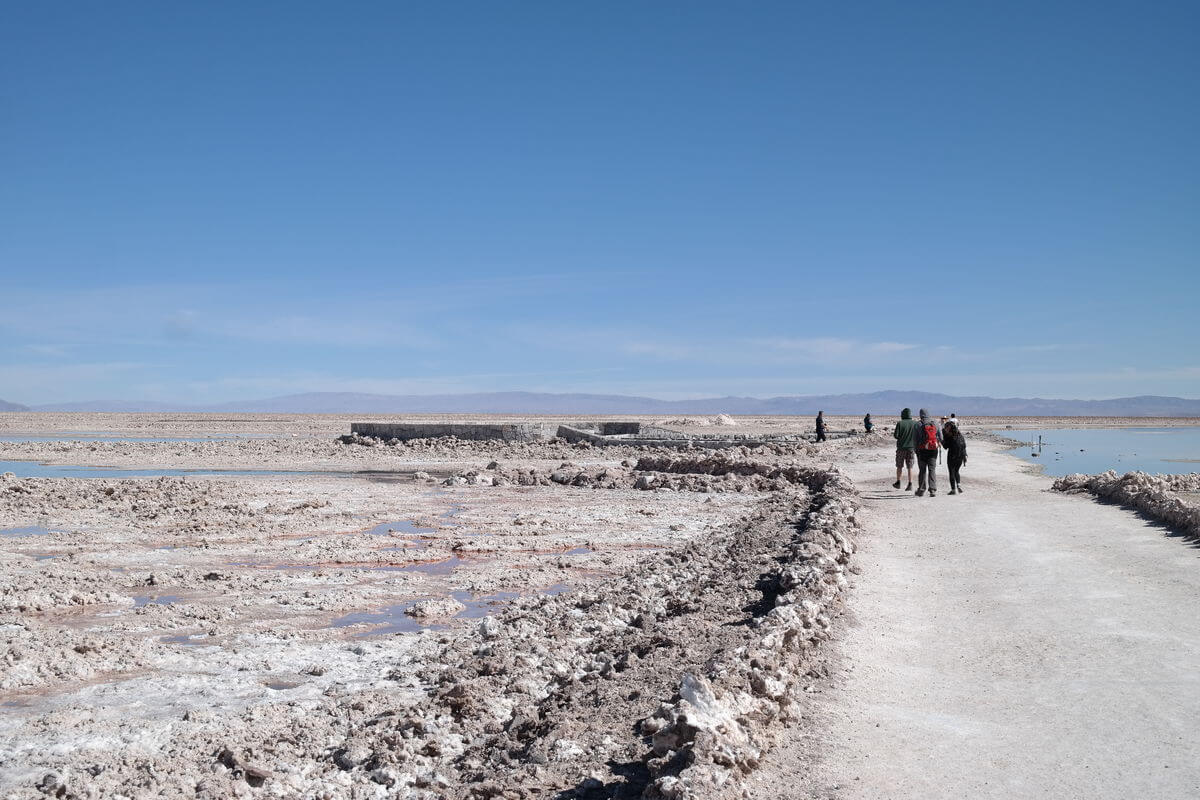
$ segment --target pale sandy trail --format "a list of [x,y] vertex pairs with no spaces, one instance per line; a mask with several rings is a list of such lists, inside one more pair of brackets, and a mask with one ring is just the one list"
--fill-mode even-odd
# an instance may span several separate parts
[[1131,512],[1083,497],[1047,492],[1050,479],[1030,474],[1016,459],[979,444],[964,472],[967,494],[920,499],[891,489],[887,463],[848,465],[865,498],[860,577],[850,599],[850,620],[840,642],[843,669],[817,698],[814,718],[791,730],[791,742],[774,753],[752,784],[755,798],[1200,798],[1200,548]]

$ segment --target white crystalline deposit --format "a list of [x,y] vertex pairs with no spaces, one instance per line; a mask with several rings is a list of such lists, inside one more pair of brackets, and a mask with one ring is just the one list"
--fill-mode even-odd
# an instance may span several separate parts
[[1181,494],[1200,492],[1200,474],[1174,475],[1152,475],[1141,472],[1130,472],[1122,475],[1110,470],[1097,475],[1072,474],[1057,480],[1051,488],[1061,492],[1088,492],[1102,499],[1132,507],[1168,524],[1193,537],[1200,537],[1200,502],[1186,502]]

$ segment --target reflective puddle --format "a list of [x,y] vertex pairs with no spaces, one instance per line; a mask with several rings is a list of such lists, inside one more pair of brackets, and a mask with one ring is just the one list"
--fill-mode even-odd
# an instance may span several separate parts
[[173,595],[141,595],[134,597],[134,608],[138,608],[150,605],[170,605],[181,602],[185,599],[181,596]]
[[423,624],[403,612],[413,604],[411,602],[386,607],[380,610],[351,613],[334,620],[331,624],[335,629],[360,625],[368,625],[373,626],[371,630],[356,634],[358,637],[384,635],[398,633],[412,633],[427,628],[435,630],[446,629],[447,625]]
[[366,534],[386,536],[395,533],[401,533],[416,536],[422,534],[436,533],[436,528],[420,527],[408,520],[400,520],[381,523],[365,531]]
[[[331,627],[340,628],[361,625],[370,625],[372,629],[355,634],[357,638],[402,633],[412,633],[424,630],[445,630],[448,626],[444,620],[440,622],[433,621],[423,622],[404,613],[416,603],[431,598],[425,597],[375,610],[351,613],[336,619],[331,623]],[[521,597],[523,593],[514,591],[503,591],[481,596],[474,596],[467,592],[453,592],[449,595],[466,607],[454,615],[452,619],[480,619],[501,611],[514,600]],[[568,591],[571,587],[565,583],[556,583],[539,593],[553,596]]]
[[54,533],[66,533],[62,531],[55,530],[41,526],[20,526],[18,527],[6,528],[0,529],[0,536],[11,537],[22,537],[42,535],[46,535]]
[[173,635],[160,637],[160,641],[165,643],[192,646],[208,644],[209,635],[201,632],[195,634]]

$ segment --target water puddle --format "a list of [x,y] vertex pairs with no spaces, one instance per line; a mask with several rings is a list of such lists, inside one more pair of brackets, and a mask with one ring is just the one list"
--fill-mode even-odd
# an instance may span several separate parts
[[283,691],[298,688],[305,684],[301,681],[274,680],[263,683],[267,688],[276,691]]
[[470,619],[479,619],[500,611],[512,601],[521,596],[519,592],[503,591],[480,597],[474,597],[466,592],[455,592],[451,595],[465,606],[464,610],[455,615],[455,618]]
[[185,600],[182,596],[174,595],[140,595],[134,597],[134,608],[140,608],[149,605],[171,605]]
[[373,626],[371,630],[355,634],[358,637],[374,636],[401,633],[414,633],[424,629],[440,630],[445,629],[446,625],[430,624],[423,624],[403,612],[413,604],[411,602],[386,607],[375,611],[354,612],[334,620],[330,625],[335,628],[341,628],[362,625]]
[[[473,562],[456,556],[447,559],[435,561],[423,561],[400,564],[392,564],[368,562],[318,563],[306,564],[285,564],[254,562],[229,562],[228,566],[292,571],[301,570],[356,569],[373,571],[418,572],[425,574],[443,576],[451,574],[459,567]],[[408,549],[406,548],[387,548],[391,549]]]
[[390,567],[380,567],[386,570],[418,572],[429,575],[451,575],[458,567],[471,563],[457,556],[452,556],[451,558],[439,561],[427,562],[419,562],[402,566]]
[[55,530],[41,526],[20,526],[16,527],[0,529],[0,536],[9,537],[23,537],[43,535],[48,535],[54,533],[64,533],[64,531]]
[[[355,634],[356,638],[401,633],[412,633],[424,630],[444,630],[449,626],[443,622],[423,622],[406,614],[405,611],[418,602],[429,598],[418,598],[405,603],[393,605],[376,610],[350,613],[334,620],[330,626],[337,628],[365,625],[374,626],[369,630]],[[466,607],[454,615],[453,619],[480,619],[500,612],[513,601],[527,593],[515,591],[502,591],[480,596],[463,591],[449,593],[455,599]],[[539,592],[534,593],[554,596],[570,590],[571,586],[565,583],[557,583]]]
[[195,646],[209,644],[209,635],[205,633],[197,633],[195,634],[173,635],[160,637],[160,642],[171,644],[178,644],[188,646]]
[[411,521],[407,520],[401,520],[381,523],[365,531],[366,534],[386,536],[395,533],[401,533],[413,535],[427,534],[436,532],[436,528],[420,527]]

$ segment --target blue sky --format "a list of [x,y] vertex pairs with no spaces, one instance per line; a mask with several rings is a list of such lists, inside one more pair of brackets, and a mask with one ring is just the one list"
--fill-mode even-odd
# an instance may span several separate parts
[[515,390],[626,393],[671,398],[734,394],[764,396],[911,388],[960,394],[1097,398],[1136,394],[1200,395],[1200,355],[1196,355],[1200,238],[1200,3],[505,3],[119,2],[5,3],[0,48],[0,398],[29,403],[105,398],[216,401],[307,391],[418,393]]

